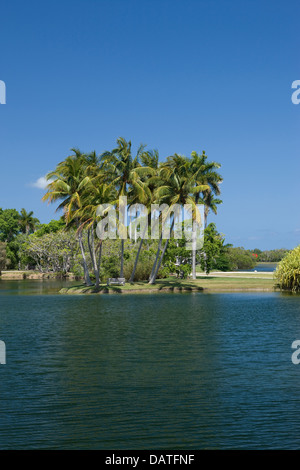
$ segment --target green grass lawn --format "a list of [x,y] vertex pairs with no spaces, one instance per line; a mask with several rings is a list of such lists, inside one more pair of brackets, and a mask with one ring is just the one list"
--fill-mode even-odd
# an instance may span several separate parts
[[201,291],[205,292],[214,291],[254,291],[265,290],[270,291],[274,290],[275,283],[273,279],[257,278],[246,278],[238,277],[234,278],[224,275],[224,277],[216,276],[209,276],[195,280],[180,280],[174,277],[170,277],[166,279],[157,280],[154,285],[150,285],[146,282],[138,282],[131,284],[128,283],[123,286],[108,286],[102,283],[97,291],[92,287],[87,287],[84,285],[80,285],[62,289],[60,292],[64,294],[106,293],[129,293],[178,292]]

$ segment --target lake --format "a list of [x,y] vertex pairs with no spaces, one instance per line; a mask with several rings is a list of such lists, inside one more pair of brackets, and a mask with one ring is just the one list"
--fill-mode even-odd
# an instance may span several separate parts
[[0,449],[167,449],[171,450],[210,449],[298,449],[300,445],[300,366],[292,363],[292,342],[300,337],[300,296],[279,293],[209,293],[71,296],[55,294],[61,283],[33,281],[0,281],[0,337],[6,344],[7,364],[0,366]]
[[271,272],[275,271],[278,263],[269,263],[266,262],[262,263],[257,263],[255,267],[249,271],[266,272]]

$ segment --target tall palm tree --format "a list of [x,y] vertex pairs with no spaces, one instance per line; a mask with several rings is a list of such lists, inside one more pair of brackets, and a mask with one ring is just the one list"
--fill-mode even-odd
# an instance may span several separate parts
[[37,218],[33,217],[33,211],[27,212],[23,207],[20,212],[19,223],[21,227],[21,232],[27,234],[31,233],[35,231],[36,227],[40,222]]
[[208,227],[207,226],[207,222],[208,216],[210,209],[216,216],[217,212],[217,205],[222,204],[223,201],[221,199],[215,198],[213,193],[211,190],[203,191],[203,195],[202,200],[204,204],[204,228]]
[[[98,217],[97,213],[99,205],[108,203],[116,197],[115,192],[113,187],[103,181],[104,175],[103,176],[99,170],[98,176],[92,180],[90,185],[86,189],[83,194],[82,199],[82,207],[77,211],[76,215],[79,219],[82,228],[86,228],[88,232],[88,245],[92,262],[95,278],[95,288],[98,288],[100,283],[100,269],[102,252],[103,242],[105,240],[99,240],[97,248],[95,241],[95,227],[98,221]],[[96,253],[98,249],[98,260]]]
[[148,168],[149,173],[141,176],[141,180],[146,183],[146,188],[145,192],[146,194],[147,200],[145,204],[148,210],[148,224],[145,224],[145,227],[143,233],[141,233],[141,238],[135,260],[132,272],[130,277],[129,282],[133,282],[141,250],[144,240],[146,234],[147,226],[149,226],[151,222],[151,203],[155,203],[154,196],[154,192],[157,186],[157,182],[156,181],[158,173],[159,159],[159,154],[157,150],[150,150],[142,154],[140,158],[141,162],[144,167]]
[[69,229],[75,226],[77,229],[78,240],[82,256],[85,281],[87,285],[92,285],[89,273],[85,252],[82,233],[78,217],[75,216],[76,212],[82,207],[82,194],[86,186],[90,185],[91,177],[86,175],[85,155],[81,153],[78,149],[71,149],[74,153],[74,155],[69,156],[63,161],[58,164],[55,170],[49,173],[46,177],[49,182],[47,186],[47,191],[42,200],[51,203],[61,201],[56,210],[56,211],[63,210],[67,228]]
[[[194,179],[192,178],[190,161],[187,157],[175,154],[167,158],[166,162],[162,163],[159,170],[159,176],[163,182],[157,189],[155,193],[157,200],[161,203],[166,203],[170,206],[177,204],[181,205],[182,207],[186,204],[190,204],[193,210],[193,217],[196,217],[197,209],[194,196],[195,193],[208,189],[208,184],[195,185]],[[149,281],[150,284],[154,284],[159,270],[169,242],[169,238],[168,237],[165,243],[160,257],[158,261],[161,247],[162,233],[161,236],[154,266]],[[174,229],[175,217],[173,213],[170,232]]]
[[[201,203],[205,205],[204,212],[204,227],[206,227],[207,221],[207,205],[204,201],[204,197],[209,198],[208,194],[212,195],[213,193],[219,196],[220,192],[219,185],[223,180],[220,174],[216,170],[220,168],[220,164],[214,161],[208,162],[206,154],[204,150],[201,155],[196,152],[194,150],[191,154],[190,169],[195,187],[203,185],[208,185],[207,190],[194,191],[195,203],[197,204]],[[192,278],[196,280],[196,248],[194,247],[192,251]],[[195,229],[195,220],[194,225],[193,229]],[[210,202],[208,198],[206,202]]]
[[[114,202],[118,210],[120,210],[119,203],[120,197],[126,196],[128,199],[128,203],[138,199],[140,203],[145,202],[147,198],[146,194],[147,192],[145,183],[141,180],[141,176],[148,171],[147,167],[142,167],[139,161],[145,150],[145,145],[140,145],[135,156],[132,155],[132,146],[131,141],[126,141],[123,137],[117,138],[117,147],[110,152],[104,152],[102,155],[102,160],[104,160],[103,167],[106,172],[111,185],[116,188],[117,194],[117,198]],[[124,277],[124,238],[121,237],[121,257],[120,277]],[[124,231],[127,228],[123,226],[118,228]]]

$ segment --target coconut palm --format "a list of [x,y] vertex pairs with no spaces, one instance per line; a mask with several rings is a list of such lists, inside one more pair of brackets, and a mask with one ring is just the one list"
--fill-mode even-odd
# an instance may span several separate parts
[[78,240],[82,256],[85,281],[87,285],[92,285],[87,264],[83,240],[82,230],[80,226],[79,219],[75,215],[82,206],[82,194],[86,186],[90,185],[91,179],[86,173],[85,155],[81,153],[78,149],[71,149],[74,153],[74,155],[69,156],[63,161],[58,164],[55,170],[49,173],[46,177],[49,182],[47,186],[47,191],[42,200],[51,203],[61,201],[55,211],[63,210],[67,229],[71,228],[75,226],[77,229]]
[[[77,211],[76,215],[80,221],[80,229],[86,228],[88,235],[88,246],[92,262],[95,278],[95,287],[98,288],[100,283],[100,269],[102,252],[103,242],[104,240],[100,239],[96,247],[95,234],[95,229],[98,219],[98,209],[101,204],[109,203],[115,196],[113,189],[110,185],[102,182],[101,173],[99,173],[97,178],[93,179],[87,189],[89,189],[83,193],[82,200],[82,207]],[[98,249],[98,259],[96,253]]]
[[[117,194],[117,199],[113,202],[116,206],[118,210],[120,210],[119,203],[121,197],[127,197],[129,202],[135,202],[138,200],[141,204],[147,201],[147,189],[146,185],[140,177],[152,170],[150,168],[141,166],[139,160],[145,150],[145,145],[140,145],[135,156],[132,155],[132,146],[131,141],[126,141],[123,137],[117,138],[117,147],[110,152],[105,152],[102,154],[103,168],[111,185],[116,188]],[[121,257],[120,277],[123,277],[124,257],[124,231],[127,227],[119,225],[119,231],[123,233],[121,240]]]
[[202,200],[204,204],[204,228],[208,227],[207,226],[207,222],[208,216],[210,209],[216,216],[217,212],[217,205],[222,204],[223,201],[221,199],[215,198],[213,193],[212,190],[208,190],[203,192]]
[[[197,204],[201,203],[205,205],[204,212],[204,228],[207,224],[207,217],[208,213],[207,208],[213,194],[220,195],[220,190],[219,185],[223,180],[220,174],[216,170],[220,168],[220,164],[214,161],[208,162],[206,154],[204,150],[201,155],[194,151],[191,154],[190,169],[195,187],[203,185],[208,185],[208,189],[194,192],[195,202]],[[192,253],[192,278],[196,280],[196,248],[193,248]],[[223,201],[215,199],[215,205],[220,203]],[[195,220],[194,225],[193,229],[195,229]],[[207,202],[205,204],[205,197]]]
[[145,227],[143,233],[141,233],[141,238],[135,260],[132,272],[130,277],[129,282],[133,282],[141,250],[145,236],[147,228],[151,222],[151,204],[155,202],[154,199],[154,192],[157,186],[156,179],[158,171],[159,159],[159,154],[157,150],[152,150],[142,153],[140,159],[143,166],[149,169],[153,170],[146,174],[141,177],[141,180],[146,183],[145,191],[146,193],[147,201],[145,205],[148,209],[148,224],[145,224]]
[[[159,170],[159,177],[163,182],[157,189],[155,193],[157,200],[161,203],[166,203],[170,206],[177,204],[181,205],[182,207],[186,204],[190,204],[193,210],[193,217],[196,217],[197,211],[194,194],[209,189],[207,184],[196,185],[191,173],[191,166],[190,161],[187,157],[175,154],[167,158],[166,162],[162,163]],[[162,262],[165,253],[168,246],[169,238],[166,241],[159,259],[158,258],[161,249],[162,233],[161,235],[158,250],[149,282],[151,284],[155,283],[156,278]],[[171,225],[171,233],[174,227],[175,219],[174,213],[173,215]]]
[[33,217],[33,211],[27,212],[23,207],[20,212],[19,223],[21,228],[21,232],[27,234],[34,232],[37,226],[40,222],[37,218]]

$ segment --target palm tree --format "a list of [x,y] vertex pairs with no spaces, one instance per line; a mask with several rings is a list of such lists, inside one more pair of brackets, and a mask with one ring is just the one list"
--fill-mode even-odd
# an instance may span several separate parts
[[[154,171],[149,171],[149,173],[142,176],[141,179],[146,185],[146,190],[147,200],[146,205],[148,209],[148,227],[151,222],[151,213],[150,209],[151,205],[154,201],[154,192],[157,186],[156,180],[158,172],[159,160],[159,154],[157,150],[150,150],[142,154],[140,158],[142,165],[147,168]],[[141,238],[135,260],[133,269],[130,277],[129,282],[133,282],[141,250],[146,232],[147,228],[147,224],[145,224],[144,232],[141,234]]]
[[[195,193],[208,189],[208,185],[204,184],[195,186],[195,182],[191,174],[191,166],[190,161],[187,157],[175,154],[167,158],[166,162],[162,163],[159,170],[159,177],[163,182],[157,189],[155,193],[157,200],[161,203],[166,203],[170,206],[177,204],[183,206],[186,204],[190,204],[193,210],[193,217],[196,217],[197,209],[194,196]],[[160,253],[162,238],[162,234],[161,234],[155,262],[153,268],[149,281],[150,284],[154,284],[169,242],[168,237],[158,261],[158,257]],[[175,220],[175,215],[173,214],[170,231],[173,231]]]
[[[83,193],[82,200],[82,207],[77,211],[76,215],[79,219],[82,228],[87,228],[88,234],[88,245],[92,262],[95,278],[95,288],[98,288],[100,283],[100,270],[103,242],[102,238],[98,243],[98,247],[95,246],[95,228],[98,218],[97,212],[99,205],[107,203],[116,198],[113,187],[103,182],[103,176],[99,170],[98,176],[92,180],[86,191]],[[96,255],[98,249],[98,260]]]
[[217,205],[222,204],[223,201],[221,199],[215,198],[213,193],[211,190],[203,191],[203,195],[202,200],[204,204],[205,208],[204,209],[204,228],[208,227],[207,226],[207,222],[208,216],[210,209],[216,216],[217,212]]
[[[202,185],[208,185],[206,190],[195,191],[194,195],[196,204],[201,203],[205,205],[204,216],[204,228],[206,228],[207,222],[207,205],[204,200],[205,198],[212,197],[207,194],[213,195],[212,194],[220,195],[220,190],[219,185],[223,180],[220,174],[216,170],[220,168],[220,164],[214,161],[208,162],[206,154],[204,150],[201,155],[194,151],[191,154],[191,159],[190,168],[195,187],[199,187]],[[196,280],[196,248],[193,248],[192,255],[192,278]],[[219,203],[220,200],[216,200],[215,203]],[[207,199],[207,203],[209,203],[209,199]],[[194,225],[193,229],[195,229],[195,221]]]
[[27,212],[23,207],[20,212],[19,223],[21,227],[21,232],[27,234],[31,233],[35,231],[36,227],[40,222],[37,218],[33,217],[33,211]]
[[56,211],[63,210],[67,228],[69,229],[75,226],[77,229],[78,240],[82,256],[85,281],[87,285],[92,285],[87,264],[82,234],[82,230],[80,226],[79,219],[75,215],[82,206],[82,194],[86,186],[90,184],[91,178],[86,174],[85,155],[81,153],[78,149],[71,149],[74,153],[74,155],[69,156],[63,161],[58,164],[55,170],[49,173],[46,177],[49,182],[47,186],[47,191],[42,200],[51,203],[61,201],[56,210]]
[[[120,197],[127,197],[129,201],[138,200],[142,203],[146,201],[147,197],[147,193],[146,184],[141,180],[141,176],[146,174],[150,170],[146,167],[142,167],[139,162],[140,157],[144,154],[145,145],[140,145],[135,156],[133,158],[131,141],[126,141],[123,137],[117,138],[117,147],[110,152],[105,152],[102,154],[103,166],[106,172],[111,185],[116,188],[117,194],[117,198],[114,202],[118,210],[120,210],[119,203]],[[120,278],[124,277],[124,236],[121,239],[121,257]],[[125,227],[119,226],[119,230],[124,232]]]

